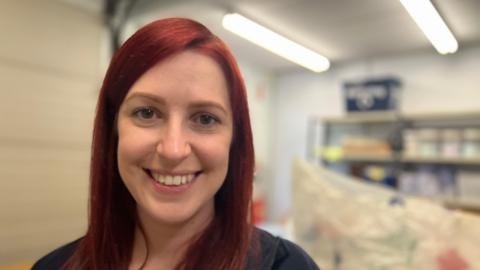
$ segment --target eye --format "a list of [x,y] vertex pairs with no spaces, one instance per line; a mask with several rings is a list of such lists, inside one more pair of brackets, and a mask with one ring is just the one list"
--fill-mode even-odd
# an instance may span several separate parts
[[206,113],[200,113],[194,117],[194,122],[202,126],[208,127],[213,125],[219,122],[216,117]]
[[156,114],[155,110],[149,107],[143,107],[135,110],[132,115],[137,118],[141,120],[149,120],[154,118]]

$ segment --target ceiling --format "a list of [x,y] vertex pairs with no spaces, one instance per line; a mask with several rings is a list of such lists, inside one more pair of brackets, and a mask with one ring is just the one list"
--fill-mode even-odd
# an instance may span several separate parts
[[[135,28],[155,19],[176,16],[192,18],[203,23],[228,44],[239,59],[273,71],[301,69],[297,66],[224,30],[221,26],[222,16],[228,12],[237,12],[329,58],[333,65],[356,60],[407,54],[422,51],[436,53],[433,47],[413,21],[398,0],[228,0],[138,0],[131,15],[130,22]],[[435,5],[459,42],[459,51],[468,46],[480,46],[480,0],[431,0]],[[87,6],[90,2],[90,8],[95,5],[101,10],[101,5],[95,0],[63,0]]]

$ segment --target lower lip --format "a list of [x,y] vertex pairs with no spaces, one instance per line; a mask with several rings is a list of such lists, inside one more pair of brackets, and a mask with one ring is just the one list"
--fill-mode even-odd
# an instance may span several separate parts
[[149,175],[149,177],[152,183],[155,190],[160,193],[165,193],[176,194],[184,192],[192,187],[198,176],[199,175],[195,175],[193,179],[188,183],[180,185],[174,185],[170,186],[164,185],[156,181]]

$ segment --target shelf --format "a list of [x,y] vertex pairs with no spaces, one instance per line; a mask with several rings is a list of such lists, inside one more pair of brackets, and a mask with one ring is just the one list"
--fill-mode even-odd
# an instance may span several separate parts
[[426,113],[409,113],[387,112],[366,112],[348,113],[344,115],[335,117],[325,117],[320,119],[322,122],[330,124],[367,123],[381,123],[401,121],[439,121],[462,120],[468,119],[473,120],[480,120],[480,111],[467,111],[465,112],[448,112]]
[[[357,174],[364,170],[361,165],[381,165],[390,169],[398,178],[403,171],[415,173],[422,169],[417,165],[448,165],[454,171],[471,171],[480,172],[480,157],[470,158],[432,157],[405,155],[410,152],[399,152],[402,140],[410,139],[409,133],[402,133],[406,131],[416,131],[430,129],[439,131],[439,135],[444,135],[443,131],[450,129],[462,131],[468,128],[480,128],[480,110],[475,111],[422,113],[398,112],[388,112],[348,113],[342,116],[322,118],[318,117],[312,122],[316,127],[308,129],[313,132],[312,138],[316,138],[311,140],[316,147],[324,150],[315,152],[314,157],[317,161],[319,156],[325,164],[344,172],[349,170]],[[467,200],[456,197],[451,199],[439,198],[425,198],[434,201],[448,208],[471,212],[480,213],[480,200]],[[378,147],[367,148],[369,140],[389,142],[390,149],[389,153],[376,151]],[[405,149],[411,149],[409,142],[403,141]],[[319,136],[320,131],[323,135]]]
[[456,198],[434,197],[427,197],[421,196],[409,195],[407,196],[411,196],[415,198],[424,199],[437,203],[444,206],[445,207],[451,209],[456,209],[469,212],[480,213],[480,200],[469,200],[461,198]]
[[467,119],[480,120],[480,111],[466,111],[464,112],[449,112],[427,113],[409,113],[401,114],[401,118],[407,121],[436,121],[463,120]]
[[465,210],[471,212],[480,212],[480,199],[479,201],[475,201],[460,199],[438,199],[438,201],[442,203],[445,207],[454,209],[458,209]]
[[381,123],[396,122],[399,118],[398,114],[394,112],[361,112],[359,113],[350,113],[344,116],[332,117],[322,118],[321,121],[325,123],[332,124],[343,124],[366,123]]
[[416,157],[401,157],[396,160],[393,156],[371,155],[345,155],[336,161],[355,162],[391,162],[398,161],[404,163],[426,163],[441,164],[464,165],[476,165],[480,166],[480,158],[438,158]]
[[479,165],[480,167],[480,158],[443,158],[415,157],[410,157],[406,156],[408,157],[402,157],[401,160],[402,162],[411,163],[429,163],[442,164],[463,165]]
[[344,155],[341,159],[340,161],[355,162],[393,162],[394,160],[391,156],[377,155]]

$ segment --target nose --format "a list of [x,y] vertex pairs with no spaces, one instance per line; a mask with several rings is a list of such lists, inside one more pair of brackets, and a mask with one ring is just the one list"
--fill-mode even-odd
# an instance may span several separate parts
[[161,159],[162,159],[167,163],[174,164],[178,163],[187,158],[191,151],[191,146],[188,137],[188,135],[180,123],[167,123],[164,127],[161,133],[160,139],[157,145],[157,149],[156,150]]

